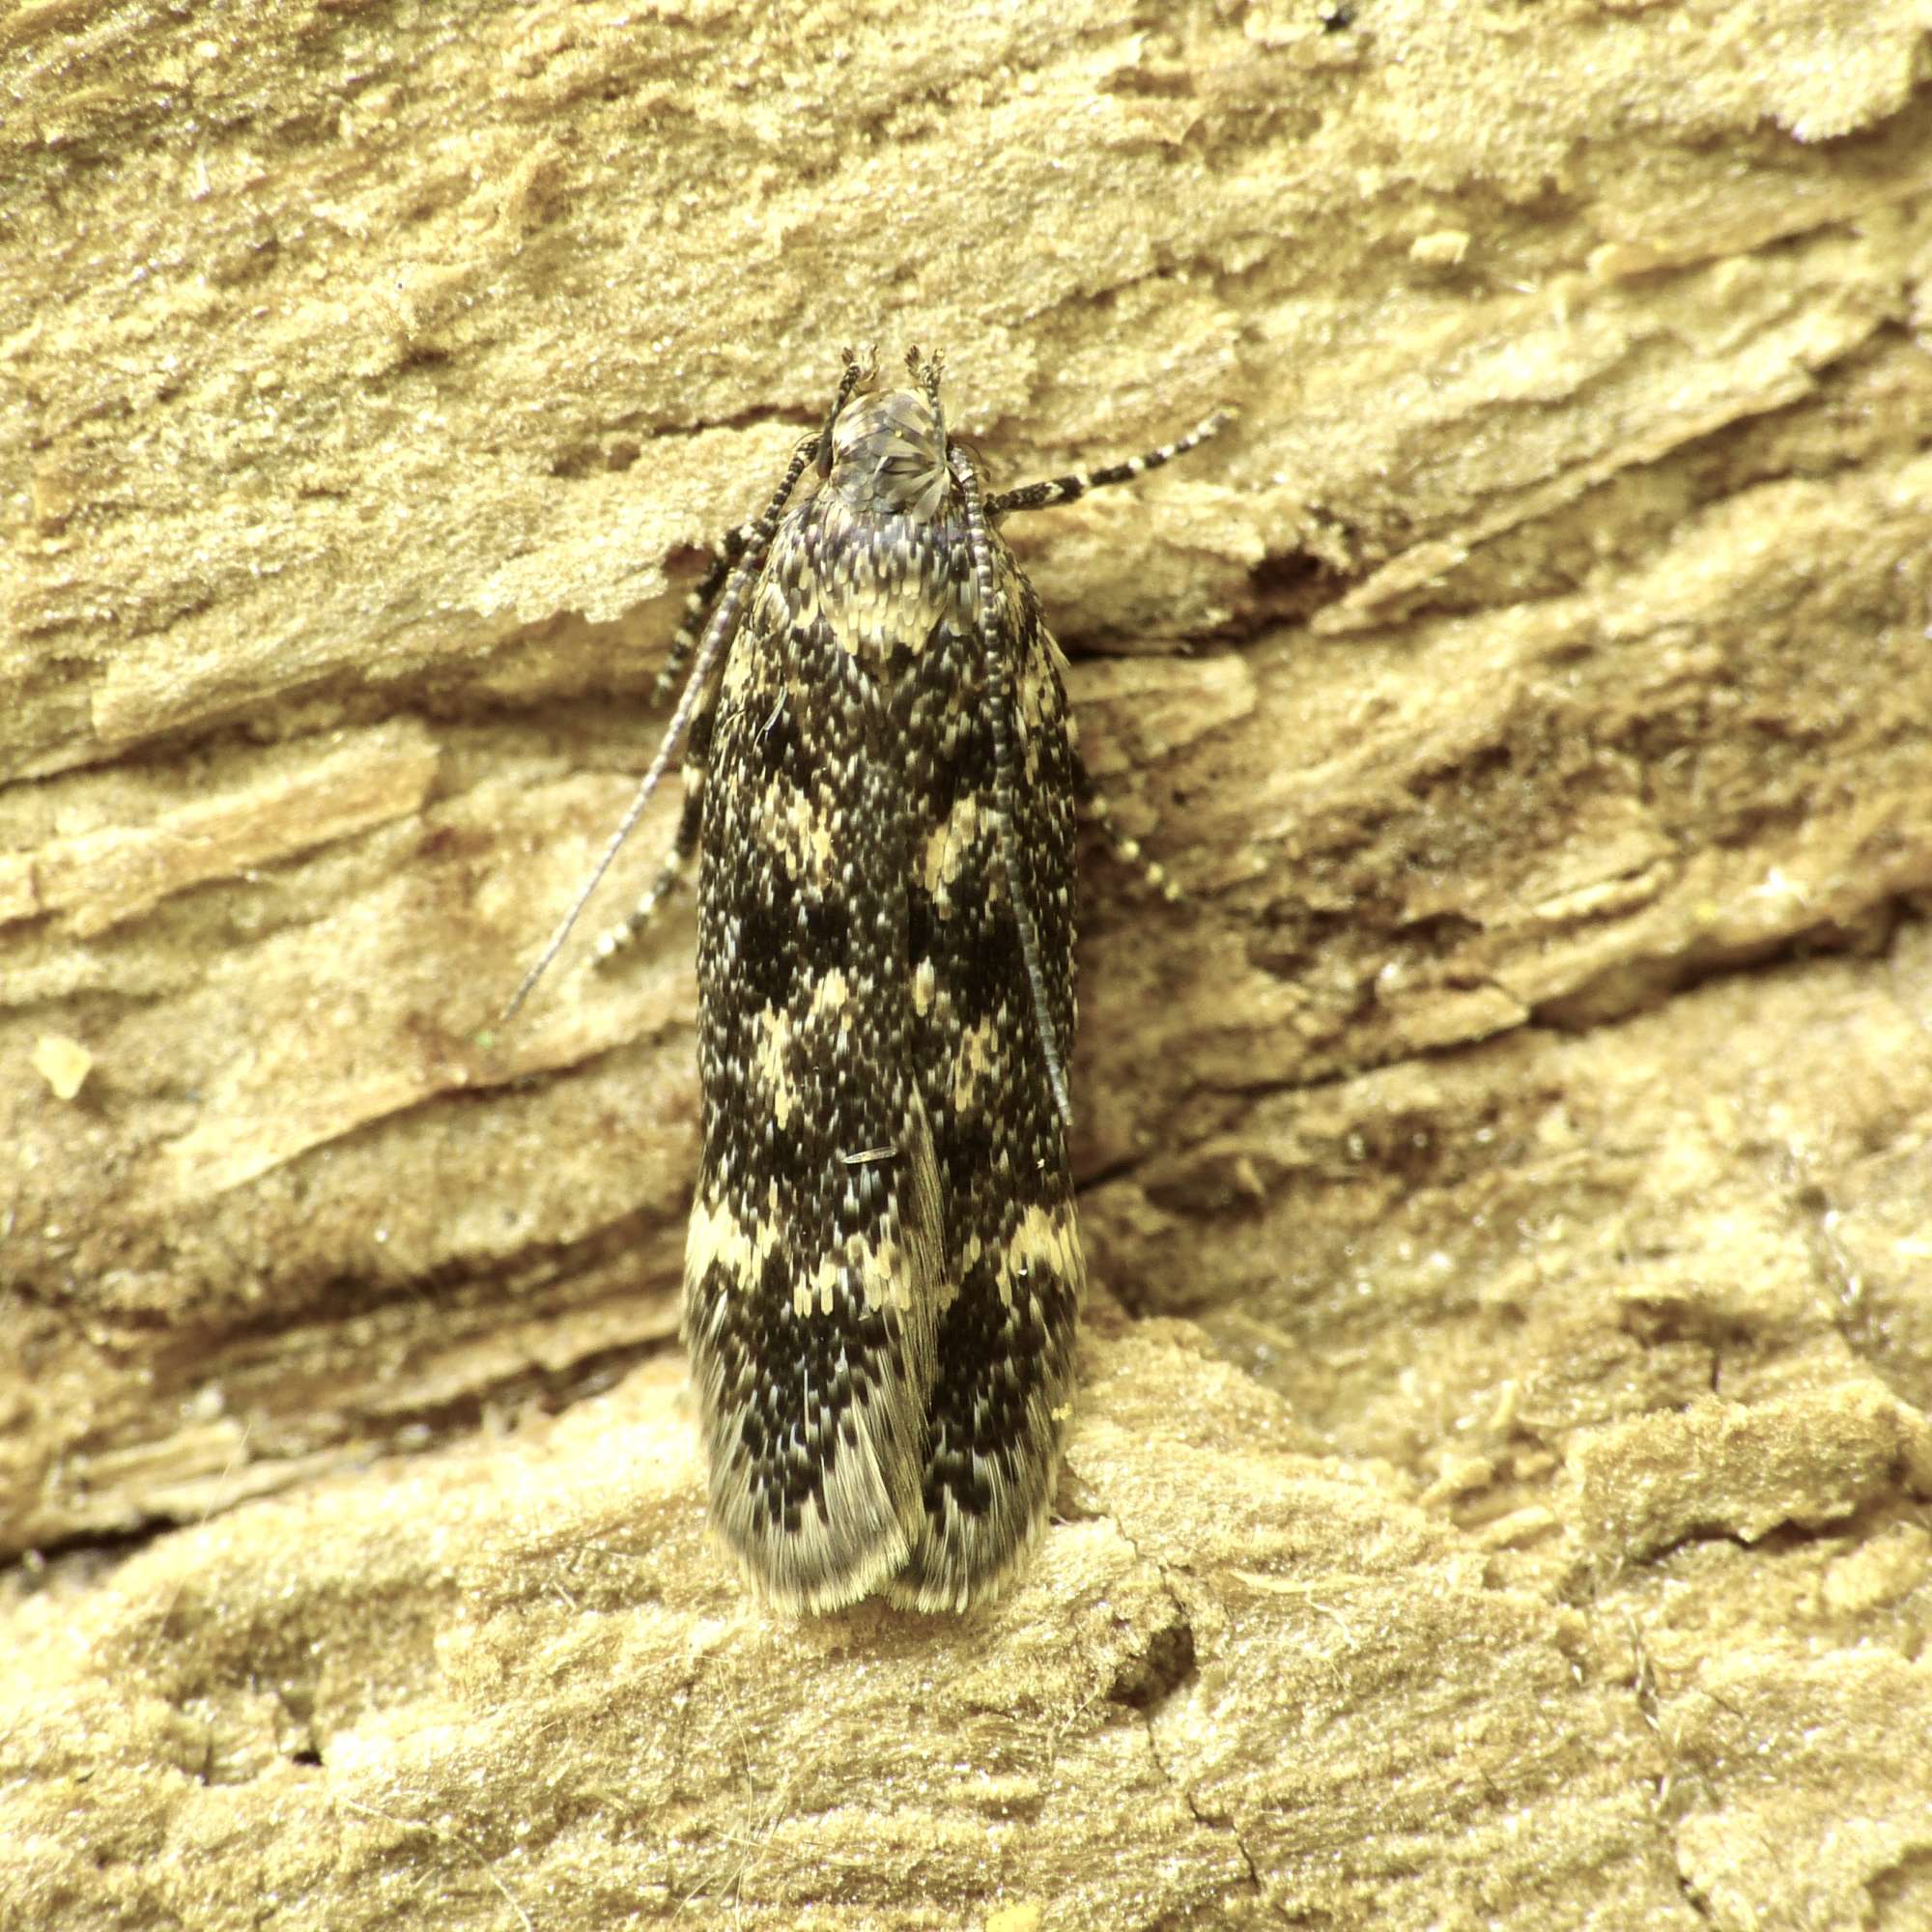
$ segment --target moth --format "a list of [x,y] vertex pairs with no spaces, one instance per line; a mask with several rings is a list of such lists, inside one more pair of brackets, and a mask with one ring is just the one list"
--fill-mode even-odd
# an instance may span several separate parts
[[799,444],[762,517],[728,536],[691,606],[664,682],[696,650],[665,740],[596,872],[511,1005],[534,983],[683,743],[685,803],[669,862],[607,952],[648,919],[697,850],[698,1052],[703,1098],[703,1150],[687,1242],[683,1328],[699,1398],[713,1521],[759,1595],[781,1610],[828,1612],[878,1592],[919,1611],[962,1610],[998,1591],[1039,1535],[1056,1482],[1085,1284],[1068,1147],[1067,1060],[1074,1031],[1075,810],[1088,790],[1061,676],[1065,663],[998,526],[1003,518],[1144,473],[1213,434],[1218,417],[1175,443],[1115,467],[989,495],[978,458],[947,432],[939,360],[912,351],[906,387],[883,391],[851,353],[824,425]]

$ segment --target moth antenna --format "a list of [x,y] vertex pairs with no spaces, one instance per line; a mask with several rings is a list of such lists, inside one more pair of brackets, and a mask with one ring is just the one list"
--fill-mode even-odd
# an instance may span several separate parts
[[806,467],[830,448],[832,428],[840,410],[866,376],[866,370],[849,350],[840,385],[823,427],[799,444],[774,496],[749,535],[703,636],[683,692],[655,756],[625,814],[574,902],[504,1008],[499,1024],[514,1016],[564,945],[582,912],[639,819],[677,749],[711,674],[735,633],[746,588],[757,577],[785,505]]
[[855,391],[869,386],[876,375],[876,344],[867,348],[863,357],[854,348],[848,346],[840,351],[843,371],[840,385],[824,423],[817,452],[816,466],[821,478],[830,474],[833,456],[832,430],[840,412]]
[[992,521],[1017,511],[1071,502],[1094,489],[1132,480],[1176,459],[1221,432],[1234,418],[1234,411],[1222,410],[1213,413],[1181,438],[1121,463],[1072,473],[996,494],[985,502],[985,515]]

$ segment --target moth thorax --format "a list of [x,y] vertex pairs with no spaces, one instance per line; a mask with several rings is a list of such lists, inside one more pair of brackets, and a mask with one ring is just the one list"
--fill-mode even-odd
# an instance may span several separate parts
[[915,391],[896,391],[846,406],[833,428],[833,458],[829,483],[855,515],[865,517],[892,514],[930,521],[938,517],[950,487],[944,424],[928,398]]

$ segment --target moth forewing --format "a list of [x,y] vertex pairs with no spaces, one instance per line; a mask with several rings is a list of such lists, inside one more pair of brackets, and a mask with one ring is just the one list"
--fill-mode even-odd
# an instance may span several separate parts
[[672,732],[686,728],[687,809],[674,854],[632,927],[696,845],[703,1149],[687,1247],[684,1328],[698,1390],[714,1521],[760,1595],[785,1610],[830,1611],[879,1590],[919,1610],[962,1609],[997,1591],[1038,1534],[1051,1499],[1072,1386],[1074,1343],[1085,1282],[1069,1157],[1065,1065],[1073,1043],[1076,807],[1084,788],[1055,642],[998,526],[1000,518],[1138,474],[1201,440],[1215,425],[1133,462],[986,497],[975,460],[946,434],[936,362],[912,354],[912,387],[876,394],[853,356],[820,434],[803,442],[762,519],[729,537],[714,608],[695,608],[672,655],[696,654]]

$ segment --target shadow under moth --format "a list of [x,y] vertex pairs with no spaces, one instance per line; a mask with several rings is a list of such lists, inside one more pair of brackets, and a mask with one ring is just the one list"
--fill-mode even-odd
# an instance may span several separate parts
[[908,387],[880,393],[851,354],[824,426],[801,442],[760,519],[730,533],[692,601],[660,686],[692,668],[662,746],[595,873],[510,1005],[513,1011],[554,955],[682,743],[686,797],[671,857],[633,916],[598,948],[606,955],[645,923],[698,850],[698,1050],[703,1100],[702,1155],[687,1243],[683,1328],[699,1395],[713,1520],[762,1599],[788,1611],[831,1611],[880,1590],[907,1608],[959,1611],[998,1591],[1040,1532],[1056,1480],[1085,1281],[1069,1159],[1066,1064],[1074,1029],[1075,808],[1088,790],[1061,676],[1065,661],[998,526],[1003,518],[1136,476],[1197,444],[1220,423],[1116,467],[988,495],[976,457],[947,435],[938,361],[911,352]]

